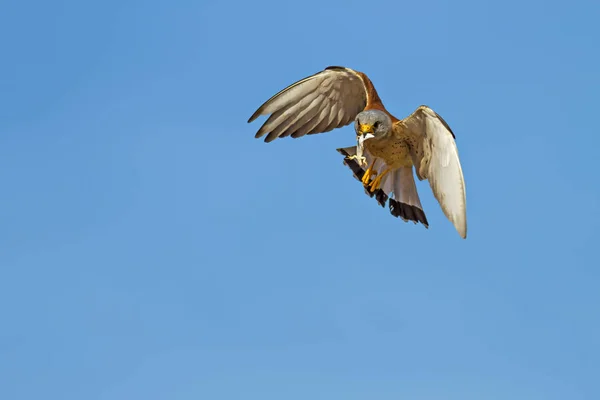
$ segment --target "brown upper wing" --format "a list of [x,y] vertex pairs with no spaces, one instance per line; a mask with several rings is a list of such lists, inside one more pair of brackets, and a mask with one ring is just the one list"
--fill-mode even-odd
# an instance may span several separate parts
[[370,80],[363,73],[344,67],[328,67],[322,71],[298,81],[279,92],[263,104],[250,118],[247,122],[251,122],[261,115],[270,115],[255,135],[256,139],[266,135],[265,142],[271,142],[277,138],[290,136],[296,138],[309,134],[323,133],[350,124],[361,111],[370,108],[377,108],[385,110]]

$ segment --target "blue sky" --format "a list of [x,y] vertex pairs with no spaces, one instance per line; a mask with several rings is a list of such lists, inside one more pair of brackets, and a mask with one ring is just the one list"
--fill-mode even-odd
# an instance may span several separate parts
[[[599,3],[590,1],[418,2],[374,1],[233,2],[201,1],[25,1],[4,3],[0,17],[0,183],[0,399],[128,400],[133,399],[270,399],[552,400],[600,398],[600,275],[597,249],[600,195],[598,167]],[[467,186],[469,237],[463,241],[443,215],[426,182],[417,184],[431,229],[401,222],[366,196],[334,149],[354,144],[352,126],[318,136],[264,143],[253,138],[261,122],[245,123],[258,106],[284,86],[331,65],[345,65],[368,73],[389,109],[402,118],[424,103],[445,117],[456,134]]]

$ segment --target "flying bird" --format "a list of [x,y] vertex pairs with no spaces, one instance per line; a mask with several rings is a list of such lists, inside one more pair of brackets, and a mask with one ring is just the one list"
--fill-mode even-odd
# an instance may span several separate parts
[[416,187],[413,170],[419,180],[428,180],[433,193],[445,215],[463,239],[467,236],[466,191],[464,178],[453,131],[440,115],[427,106],[421,105],[412,114],[401,120],[392,115],[384,106],[373,84],[366,74],[346,67],[330,66],[319,72],[298,81],[285,88],[261,105],[249,119],[249,123],[262,115],[270,115],[257,132],[255,138],[265,137],[265,143],[284,137],[298,138],[307,135],[322,133],[354,123],[357,146],[335,149],[344,156],[344,162],[352,171],[355,178],[362,183],[368,196],[375,198],[382,207],[388,202],[391,215],[429,227]]

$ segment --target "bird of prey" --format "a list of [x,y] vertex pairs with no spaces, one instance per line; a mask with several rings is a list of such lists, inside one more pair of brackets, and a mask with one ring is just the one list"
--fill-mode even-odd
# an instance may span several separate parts
[[298,81],[285,88],[261,105],[249,119],[249,123],[262,115],[270,115],[257,132],[255,138],[266,136],[265,143],[284,137],[298,138],[307,135],[322,133],[354,123],[357,146],[336,149],[345,157],[344,162],[363,185],[366,193],[384,207],[388,200],[391,215],[429,227],[417,190],[412,169],[420,180],[428,180],[433,193],[446,217],[450,220],[461,237],[466,239],[467,231],[465,183],[453,132],[444,119],[425,104],[418,107],[412,114],[401,120],[392,115],[384,106],[373,84],[366,74],[346,67],[330,66],[319,72]]

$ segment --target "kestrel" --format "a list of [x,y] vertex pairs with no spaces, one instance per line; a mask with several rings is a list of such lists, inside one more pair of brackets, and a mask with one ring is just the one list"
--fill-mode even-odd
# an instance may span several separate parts
[[453,132],[443,118],[426,105],[420,106],[409,116],[401,120],[393,116],[384,106],[372,82],[364,73],[346,67],[332,66],[292,84],[270,98],[247,121],[251,122],[261,115],[270,115],[255,135],[258,139],[266,135],[265,143],[284,137],[298,138],[306,135],[322,133],[354,123],[357,145],[336,150],[344,156],[344,163],[352,170],[354,177],[362,183],[368,196],[375,198],[383,208],[388,200],[391,214],[404,220],[423,224],[427,229],[429,224],[422,207],[414,179],[413,168],[419,180],[428,180],[433,193],[446,217],[451,221],[461,237],[466,238],[467,232],[465,183]]

